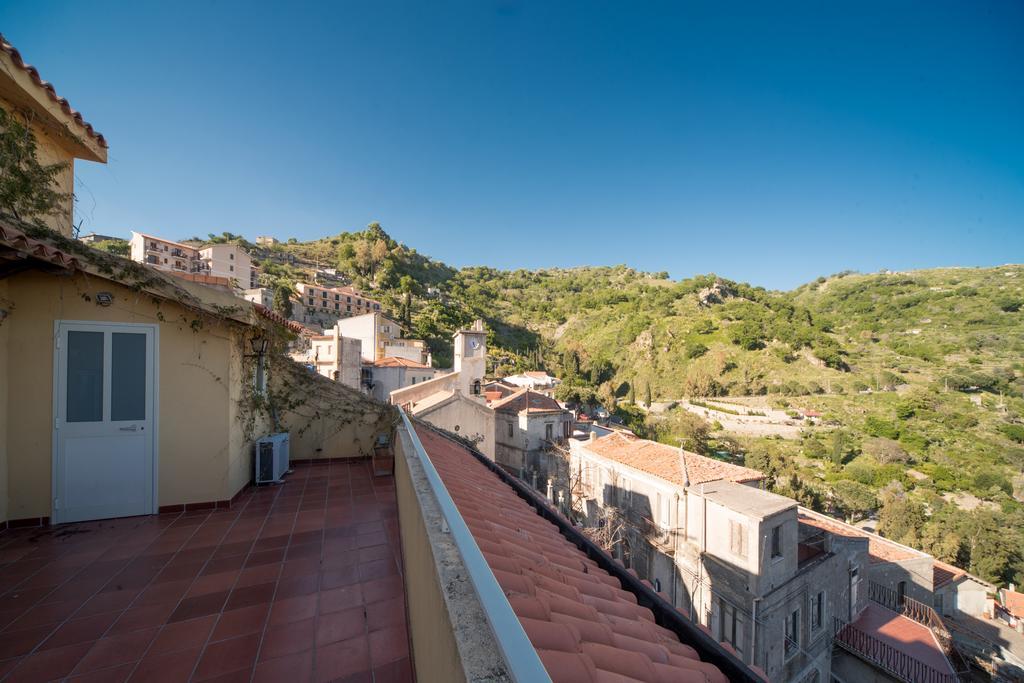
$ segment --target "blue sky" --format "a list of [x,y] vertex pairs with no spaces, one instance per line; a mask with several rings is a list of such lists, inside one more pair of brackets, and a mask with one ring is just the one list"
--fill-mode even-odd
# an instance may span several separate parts
[[380,222],[396,239],[452,264],[524,268],[621,263],[678,277],[707,272],[783,289],[835,271],[1024,262],[1024,4],[1015,2],[702,3],[487,2],[442,3],[66,2],[7,0],[0,5],[0,30],[111,142],[109,165],[78,164],[78,208],[84,230],[126,235],[132,228],[174,237],[225,231],[307,239]]

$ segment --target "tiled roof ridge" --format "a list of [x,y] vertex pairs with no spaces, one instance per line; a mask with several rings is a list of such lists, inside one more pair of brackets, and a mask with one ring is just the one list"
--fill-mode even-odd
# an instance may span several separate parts
[[92,125],[84,119],[81,113],[72,108],[67,99],[59,96],[54,86],[43,79],[36,68],[24,61],[19,51],[0,32],[0,50],[8,55],[16,67],[27,73],[36,85],[46,91],[50,99],[59,105],[62,111],[73,120],[92,138],[103,148],[108,148],[108,144],[104,136],[94,129]]
[[[624,680],[725,682],[727,678],[716,665],[700,660],[698,652],[674,631],[658,625],[650,608],[638,604],[638,595],[584,553],[554,523],[522,497],[526,492],[517,490],[479,460],[473,449],[430,425],[417,420],[416,431],[493,572],[553,680],[558,681]],[[558,514],[549,504],[543,506],[553,514]]]
[[302,333],[307,329],[302,325],[295,321],[290,320],[278,313],[260,303],[252,302],[253,307],[260,316],[287,328],[293,332]]
[[17,250],[22,251],[36,258],[67,269],[78,269],[82,267],[81,260],[43,241],[30,237],[24,232],[3,221],[0,221],[0,241],[10,247]]
[[825,514],[817,512],[802,506],[798,506],[798,517],[800,521],[839,535],[861,537],[869,540],[869,556],[880,561],[900,561],[932,557],[928,554],[885,537],[862,529]]

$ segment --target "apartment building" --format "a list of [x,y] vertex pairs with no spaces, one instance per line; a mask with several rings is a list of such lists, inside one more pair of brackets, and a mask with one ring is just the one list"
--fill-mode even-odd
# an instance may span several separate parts
[[378,311],[338,319],[335,325],[343,336],[360,339],[362,343],[362,354],[364,362],[371,363],[389,357],[403,358],[429,366],[431,362],[430,354],[426,343],[422,340],[404,338],[405,329],[401,324]]
[[548,498],[583,526],[601,530],[610,551],[720,641],[725,642],[746,663],[763,669],[771,681],[828,681],[835,674],[842,680],[891,680],[953,683],[965,667],[931,606],[931,557],[799,507],[796,501],[761,489],[763,476],[756,471],[615,431],[604,437],[573,438],[561,473],[554,464],[548,483]]
[[342,337],[335,327],[328,334],[309,337],[310,345],[309,358],[317,373],[354,389],[360,389],[361,381],[361,343],[359,339]]
[[274,293],[271,289],[263,287],[258,287],[254,288],[246,289],[242,292],[242,298],[252,302],[261,304],[267,308],[272,308],[274,300]]
[[170,272],[177,274],[204,274],[207,269],[205,263],[200,259],[199,250],[193,246],[158,237],[153,235],[132,231],[129,241],[131,259],[139,263],[143,263],[158,270]]
[[258,288],[258,271],[253,265],[251,257],[243,248],[236,244],[226,244],[211,244],[198,249],[198,255],[207,274],[216,277],[225,278],[233,282],[234,287],[245,289]]
[[[382,311],[381,303],[366,296],[349,286],[332,287],[300,282],[295,285],[297,295],[293,305],[293,319],[304,324],[310,324],[325,328],[330,327],[338,319]],[[368,348],[364,344],[364,351]]]
[[538,482],[546,482],[549,476],[545,454],[550,448],[562,446],[571,435],[574,419],[572,414],[551,397],[528,388],[518,388],[508,395],[500,398],[500,389],[487,391],[485,387],[484,398],[499,392],[499,397],[488,401],[488,405],[495,413],[495,462],[518,477],[530,482],[536,489]]

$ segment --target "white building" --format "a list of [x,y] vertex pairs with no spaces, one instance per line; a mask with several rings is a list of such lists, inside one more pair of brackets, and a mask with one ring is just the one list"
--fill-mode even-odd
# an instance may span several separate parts
[[430,365],[431,359],[426,343],[422,340],[408,339],[404,337],[405,330],[401,324],[379,312],[373,312],[339,319],[335,326],[343,337],[361,339],[363,361],[369,364],[387,357],[400,357],[426,365]]
[[486,332],[481,321],[477,320],[470,329],[459,330],[453,335],[454,351],[454,371],[391,392],[391,403],[403,406],[414,415],[436,426],[459,435],[474,443],[479,451],[493,459],[495,450],[495,413],[487,406],[482,390],[486,366]]
[[204,263],[200,258],[198,249],[192,246],[146,234],[133,231],[129,242],[131,259],[157,269],[178,274],[204,274],[206,270]]
[[390,402],[390,397],[392,392],[405,387],[421,384],[434,378],[437,373],[431,366],[401,357],[385,357],[371,363],[363,363],[362,370],[362,387],[376,399],[383,402]]
[[258,288],[258,281],[257,272],[248,253],[237,244],[226,243],[206,245],[198,250],[200,260],[205,264],[206,273],[215,277],[225,278],[233,282],[234,286],[244,289]]
[[308,356],[317,373],[354,389],[360,389],[361,379],[361,340],[341,336],[336,328],[328,334],[309,337],[310,345]]
[[257,288],[245,289],[242,294],[242,298],[262,305],[268,308],[273,308],[274,296],[273,290],[267,288],[259,287]]
[[[553,398],[527,388],[521,388],[506,396],[489,401],[489,407],[495,412],[495,461],[508,471],[529,482],[536,488],[538,481],[543,482],[548,478],[546,451],[551,447],[565,443],[572,433],[574,419],[571,412],[561,407]],[[485,386],[485,397],[502,392],[498,383]]]
[[502,378],[504,382],[518,386],[527,388],[537,391],[549,390],[554,388],[561,383],[559,379],[542,371],[528,371],[523,373]]

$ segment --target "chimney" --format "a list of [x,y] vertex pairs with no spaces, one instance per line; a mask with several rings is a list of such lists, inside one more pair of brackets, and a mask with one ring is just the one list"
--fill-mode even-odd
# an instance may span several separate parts
[[592,441],[596,441],[598,437],[595,431],[591,430],[589,433],[589,440]]

